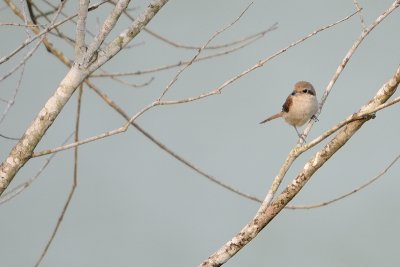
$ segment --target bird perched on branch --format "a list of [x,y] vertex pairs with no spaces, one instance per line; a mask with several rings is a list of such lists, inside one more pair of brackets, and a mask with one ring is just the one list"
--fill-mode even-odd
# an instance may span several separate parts
[[294,89],[292,93],[288,96],[285,102],[282,107],[282,111],[263,120],[260,124],[267,122],[280,117],[283,117],[286,122],[294,127],[297,133],[300,138],[304,139],[302,135],[299,132],[297,128],[298,127],[302,126],[312,118],[316,119],[315,115],[318,110],[318,103],[315,90],[311,83],[304,81],[299,81],[294,85]]

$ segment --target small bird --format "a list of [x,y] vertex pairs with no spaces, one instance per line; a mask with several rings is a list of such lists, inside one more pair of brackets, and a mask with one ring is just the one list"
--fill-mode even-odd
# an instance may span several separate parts
[[299,132],[297,128],[298,127],[302,126],[312,118],[316,119],[315,115],[318,110],[318,103],[315,90],[311,83],[304,81],[299,81],[294,85],[294,89],[292,93],[288,96],[285,102],[282,107],[282,111],[260,122],[260,124],[267,122],[280,117],[284,118],[286,122],[294,127],[299,137],[304,140],[303,136]]

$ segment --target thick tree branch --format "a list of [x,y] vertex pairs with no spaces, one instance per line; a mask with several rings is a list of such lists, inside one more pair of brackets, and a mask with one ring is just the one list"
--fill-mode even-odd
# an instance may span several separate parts
[[[361,128],[364,123],[370,119],[368,117],[362,120],[357,120],[350,123],[343,127],[339,133],[323,148],[312,157],[305,165],[303,169],[297,176],[283,191],[279,196],[271,202],[265,200],[257,212],[255,216],[241,231],[199,266],[220,266],[226,262],[248,243],[257,236],[257,235],[297,194],[317,170],[321,167]],[[359,113],[369,112],[387,101],[395,92],[400,82],[400,65],[396,71],[393,77],[386,83],[382,87],[372,99],[364,106],[360,109]]]
[[75,49],[75,60],[80,62],[83,58],[84,51],[86,48],[85,42],[86,26],[86,21],[88,12],[89,0],[81,0],[80,3],[78,19],[76,28]]
[[93,41],[88,48],[86,53],[85,54],[84,62],[81,63],[83,63],[85,68],[89,66],[92,61],[92,59],[96,53],[98,53],[99,48],[116,24],[123,11],[126,9],[130,1],[131,0],[119,0],[112,11],[104,22],[103,25],[98,34],[94,39]]
[[129,28],[124,31],[117,37],[106,47],[99,54],[97,60],[87,69],[91,72],[96,70],[106,62],[114,56],[134,38],[137,34],[143,30],[143,29],[155,15],[169,0],[156,0],[150,3],[145,12],[141,15],[131,24]]
[[29,160],[35,147],[40,141],[47,130],[52,124],[76,89],[90,74],[120,51],[125,45],[137,35],[150,20],[154,17],[164,4],[168,2],[167,0],[158,0],[151,3],[137,20],[133,23],[129,29],[122,34],[117,39],[121,38],[121,42],[113,41],[109,46],[105,57],[100,57],[100,59],[88,69],[82,68],[78,65],[74,65],[63,79],[53,95],[47,102],[44,107],[39,113],[28,128],[23,136],[11,151],[5,161],[0,164],[0,195],[3,193],[21,167]]
[[[377,18],[367,29],[363,31],[348,51],[331,79],[319,103],[319,110],[316,116],[318,116],[321,112],[324,104],[336,81],[347,65],[348,62],[359,46],[370,32],[379,24],[393,12],[400,4],[400,0],[396,0],[388,9],[379,16]],[[270,202],[273,198],[286,173],[296,158],[303,152],[307,149],[311,147],[311,143],[315,144],[321,141],[341,127],[347,123],[344,123],[336,129],[332,128],[330,134],[325,136],[321,135],[319,141],[314,141],[307,145],[310,147],[304,146],[300,148],[296,147],[289,153],[288,157],[285,162],[282,166],[278,174],[274,179],[271,187],[266,197],[266,201]],[[306,128],[304,129],[303,133],[306,137],[313,125],[314,121],[311,119]],[[298,142],[299,144],[303,144],[304,141],[301,137]]]

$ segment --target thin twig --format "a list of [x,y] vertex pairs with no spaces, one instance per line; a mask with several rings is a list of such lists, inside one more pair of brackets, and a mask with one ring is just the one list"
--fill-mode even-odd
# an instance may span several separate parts
[[[50,155],[45,161],[41,168],[39,169],[37,173],[28,180],[14,187],[14,188],[0,196],[0,204],[2,204],[10,200],[16,196],[21,193],[33,183],[41,174],[44,171],[51,161],[57,154],[57,153]],[[70,139],[72,137],[73,133],[72,132],[65,140],[62,144],[62,145],[67,143]]]
[[[208,174],[195,165],[173,151],[164,144],[162,143],[136,123],[131,121],[131,125],[137,129],[141,133],[160,148],[185,165],[204,177],[230,191],[245,198],[258,202],[263,202],[256,197],[242,192],[230,186],[213,176]],[[98,89],[89,79],[84,82],[104,101],[112,108],[122,116],[125,120],[129,121],[130,118],[128,114],[109,97]]]
[[158,105],[158,101],[154,101],[154,102],[148,105],[143,108],[133,116],[122,126],[116,129],[110,131],[104,132],[95,136],[90,137],[73,143],[52,149],[48,150],[44,150],[40,152],[34,153],[32,154],[32,158],[41,156],[73,148],[77,146],[92,142],[98,140],[118,134],[122,133],[127,131],[130,124],[144,113],[150,109]]
[[180,69],[170,82],[165,88],[157,100],[159,103],[164,96],[167,92],[178,79],[181,74],[190,66],[191,66],[196,59],[197,59],[200,54],[211,42],[213,40],[219,35],[233,26],[236,22],[240,20],[240,19],[253,3],[253,2],[248,5],[240,15],[232,22],[228,25],[222,29],[215,32],[207,41],[202,47],[198,49],[198,51],[195,56],[193,56],[191,60],[181,69]]
[[[365,30],[361,34],[348,51],[331,79],[319,103],[319,109],[316,115],[317,117],[321,112],[324,104],[328,97],[331,90],[332,90],[333,86],[346,66],[352,56],[368,34],[382,21],[397,8],[400,2],[399,0],[397,0],[380,16]],[[304,142],[303,138],[299,138],[296,146],[289,153],[287,158],[284,163],[281,167],[277,176],[275,177],[264,201],[270,203],[279,187],[286,173],[292,164],[300,154],[304,152],[305,150],[310,144],[306,145],[301,150],[301,146]],[[307,136],[312,127],[314,123],[314,120],[310,120],[310,121],[304,130],[302,135]],[[357,11],[353,15],[359,12]]]
[[6,79],[13,74],[20,68],[26,64],[26,63],[33,55],[37,50],[39,47],[41,43],[41,40],[39,40],[35,45],[33,49],[30,50],[18,64],[7,73],[0,77],[0,82]]
[[[88,12],[90,12],[96,9],[102,5],[103,4],[109,2],[108,0],[104,0],[96,4],[90,5],[88,8]],[[56,5],[55,5],[47,0],[41,0],[46,4],[54,9],[56,9]],[[87,28],[86,27],[86,32],[89,36],[93,37],[96,35],[92,32]],[[77,24],[77,22],[73,17],[69,22],[76,26]],[[63,12],[60,14],[65,17],[65,18],[70,16],[69,15]],[[48,16],[48,14],[44,14],[44,16]],[[78,12],[77,15],[79,12],[78,10]],[[38,15],[37,17],[39,17]]]
[[386,168],[373,178],[360,186],[347,193],[335,198],[328,201],[324,201],[324,202],[318,204],[306,205],[288,205],[284,208],[291,209],[309,209],[323,207],[343,199],[351,195],[360,191],[373,183],[386,174],[389,169],[400,159],[400,153]]
[[[45,35],[43,35],[33,49],[27,53],[25,57],[21,60],[19,64],[6,74],[2,77],[0,77],[0,81],[4,80],[5,79],[15,72],[17,70],[23,65],[25,64],[27,60],[31,57],[38,48],[40,44],[43,40],[45,37]],[[46,27],[46,33],[53,24],[54,26],[55,21],[57,18],[63,7],[64,7],[65,1],[63,1],[59,6],[57,12],[50,23],[48,27]],[[38,30],[35,28],[34,28],[34,29]],[[1,65],[1,61],[0,63]]]
[[[392,4],[390,8],[381,14],[369,27],[362,31],[360,35],[348,51],[331,79],[321,98],[317,115],[319,115],[326,100],[335,83],[351,58],[359,46],[372,30],[378,25],[389,15],[400,5],[400,1],[398,0]],[[308,133],[309,129],[307,128],[311,128],[311,124],[306,128],[305,132]]]
[[332,128],[322,134],[313,140],[306,144],[302,146],[298,149],[298,152],[301,153],[308,150],[321,142],[346,125],[354,121],[359,120],[363,120],[368,119],[368,116],[374,116],[376,112],[377,112],[383,109],[392,105],[400,102],[400,97],[398,97],[390,101],[382,104],[378,106],[367,111],[361,111],[350,116],[348,118],[332,127]]
[[[269,29],[258,33],[243,37],[243,38],[234,41],[219,45],[210,45],[204,48],[205,49],[218,49],[230,47],[239,44],[246,42],[255,38],[258,38],[263,36],[270,31],[274,30],[278,27],[276,22],[273,29]],[[147,27],[143,29],[143,30],[154,37],[174,47],[179,48],[189,49],[193,50],[197,50],[201,49],[201,46],[186,45],[171,40],[151,30]],[[132,22],[136,19],[125,10],[124,13]],[[112,4],[116,4],[113,1]]]
[[[255,38],[258,38],[263,36],[270,31],[277,29],[277,27],[278,23],[274,23],[274,27],[270,29],[262,31],[258,33],[253,34],[234,41],[218,45],[210,45],[203,49],[209,50],[213,50],[217,49],[228,48],[246,42]],[[182,48],[186,49],[197,50],[201,48],[200,46],[196,46],[181,44],[170,40],[154,32],[147,28],[145,28],[145,31],[151,35],[177,48]]]
[[[326,162],[345,145],[364,124],[366,120],[355,121],[349,124],[344,128],[325,146],[315,153],[313,157],[309,159],[300,172],[296,176],[276,198],[272,202],[267,199],[265,199],[252,219],[241,229],[239,233],[234,236],[200,264],[200,266],[205,267],[221,266],[230,259],[258,235],[288,204],[302,189],[315,173],[318,170],[323,167]],[[400,83],[400,67],[398,67],[393,75],[378,91],[375,95],[368,103],[361,107],[360,111],[366,111],[386,102],[396,91]]]
[[83,63],[86,68],[92,63],[93,58],[105,40],[105,39],[109,34],[116,24],[120,16],[129,4],[130,0],[119,0],[112,11],[107,17],[98,33],[94,38],[91,44],[88,46],[84,56]]
[[[50,127],[81,83],[93,72],[102,66],[109,60],[122,50],[130,41],[138,35],[141,31],[154,17],[169,0],[153,0],[138,18],[138,19],[122,32],[104,49],[104,53],[100,53],[94,58],[89,58],[89,62],[84,62],[89,66],[76,66],[70,69],[55,91],[55,93],[51,96],[27,129],[19,142],[10,151],[7,158],[0,165],[0,194],[2,194],[25,163],[31,159],[31,156],[38,143],[43,137],[48,128]],[[151,104],[131,119],[133,120],[139,116],[154,104]],[[53,45],[48,43],[48,50],[55,54],[57,50],[53,49]],[[126,131],[129,126],[129,124],[118,130],[120,132]],[[88,56],[86,52],[85,57]],[[64,55],[57,55],[61,57]]]
[[44,24],[40,24],[36,25],[38,24],[29,23],[29,22],[26,24],[17,23],[11,22],[0,22],[0,26],[8,26],[25,27],[45,27],[45,25]]
[[226,81],[221,85],[213,90],[196,96],[178,100],[164,100],[159,103],[161,105],[172,105],[177,104],[186,103],[202,99],[208,97],[212,95],[220,94],[225,87],[226,87],[240,78],[261,67],[276,57],[285,52],[291,48],[299,44],[321,32],[332,27],[349,19],[358,12],[355,12],[349,15],[342,19],[328,25],[322,27],[312,32],[306,36],[292,43],[286,47],[278,51],[272,55],[260,61],[256,64],[244,71],[230,79]]
[[132,122],[144,113],[150,109],[160,105],[171,105],[185,103],[194,101],[202,99],[209,96],[221,93],[222,90],[230,84],[254,70],[260,67],[277,56],[283,53],[289,49],[304,41],[322,31],[332,27],[338,24],[347,20],[356,14],[356,12],[338,21],[331,24],[325,26],[314,31],[308,35],[291,44],[285,48],[280,50],[271,56],[265,59],[260,61],[255,65],[232,78],[226,81],[221,85],[215,89],[207,93],[202,94],[197,96],[179,100],[165,100],[159,101],[157,100],[143,108],[133,116],[130,119],[127,123],[119,128],[96,135],[80,141],[76,142],[60,147],[52,149],[39,152],[33,153],[32,157],[37,157],[60,151],[72,148],[73,147],[84,144],[124,132],[129,128],[130,122]]
[[[31,18],[34,18],[34,23],[37,24],[36,18],[43,17],[49,23],[51,23],[51,19],[47,16],[50,16],[54,14],[54,11],[56,11],[57,11],[58,7],[54,5],[54,9],[55,10],[51,12],[44,12],[31,0],[29,0],[30,5],[29,6],[33,7],[38,14],[33,15],[33,12]],[[59,27],[57,27],[53,29],[56,33],[56,35],[62,36],[66,36],[57,28]],[[47,33],[52,34],[54,34],[50,31]],[[61,10],[60,15],[64,13]],[[69,39],[67,38],[66,38],[67,40]]]
[[7,136],[7,135],[0,134],[0,137],[11,140],[20,140],[20,138]]
[[[73,179],[72,186],[60,215],[55,226],[51,235],[41,255],[35,265],[35,267],[38,267],[47,253],[49,248],[53,241],[63,220],[64,217],[69,206],[77,186],[77,180],[78,158],[78,147],[74,147],[74,166]],[[79,132],[80,116],[82,97],[83,91],[82,84],[79,89],[77,104],[77,108],[76,119],[74,139],[75,141],[79,141]]]
[[111,79],[118,83],[134,88],[140,88],[145,87],[151,84],[155,79],[154,77],[149,78],[147,81],[140,84],[133,83],[129,83],[117,77],[110,77],[110,79]]
[[7,114],[13,105],[14,105],[16,98],[17,95],[21,86],[22,81],[24,74],[26,64],[24,63],[22,66],[20,75],[14,90],[14,92],[10,100],[7,101],[7,105],[3,112],[2,116],[0,118],[0,124],[3,122]]
[[[187,64],[191,61],[180,61],[177,63],[171,64],[159,67],[142,70],[136,71],[123,72],[113,73],[108,72],[106,73],[92,74],[91,77],[112,77],[125,76],[142,75],[161,71],[182,66]],[[233,47],[227,50],[215,53],[205,56],[200,56],[194,61],[197,62],[210,59],[229,54],[247,46],[253,43],[257,40],[263,37],[265,35],[260,35],[243,43],[239,46]],[[275,23],[267,30],[264,32],[268,32],[276,29]]]
[[364,18],[361,11],[362,11],[362,7],[361,6],[357,0],[353,0],[353,2],[358,12],[359,11],[358,15],[359,13],[359,16],[361,25],[363,30],[366,29],[366,25],[364,19]]
[[[69,21],[78,16],[78,12],[56,23],[48,25],[43,31],[39,32],[39,28],[35,25],[33,26],[29,26],[29,27],[35,34],[34,36],[27,39],[17,48],[6,56],[0,58],[0,64],[2,64],[10,59],[20,51],[28,45],[37,39],[46,34],[53,29]],[[22,19],[23,19],[23,17],[22,13],[14,4],[11,0],[5,0],[6,4]],[[93,10],[103,4],[109,1],[105,0],[97,4],[95,4],[89,7],[89,11]]]

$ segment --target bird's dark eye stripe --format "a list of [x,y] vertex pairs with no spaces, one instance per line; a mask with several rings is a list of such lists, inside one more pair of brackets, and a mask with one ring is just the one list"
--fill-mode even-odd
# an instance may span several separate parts
[[[301,92],[302,93],[306,94],[315,95],[315,93],[310,89],[303,89]],[[290,94],[293,96],[299,93],[301,93],[299,92],[294,91]]]
[[314,95],[314,92],[312,90],[308,89],[305,89],[301,92],[306,93],[312,95]]

